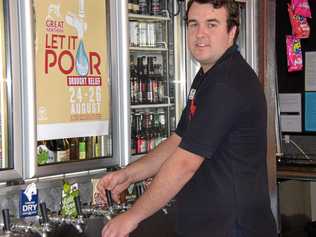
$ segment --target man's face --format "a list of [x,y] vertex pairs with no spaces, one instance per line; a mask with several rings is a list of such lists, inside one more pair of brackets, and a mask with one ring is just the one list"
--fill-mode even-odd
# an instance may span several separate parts
[[224,53],[227,49],[233,45],[234,37],[236,30],[235,25],[228,33],[227,28],[227,18],[228,14],[226,9],[223,7],[217,9],[213,8],[213,4],[201,4],[194,2],[189,10],[188,15],[188,45],[191,53],[194,58],[200,63],[202,67],[204,72],[210,69],[216,62]]

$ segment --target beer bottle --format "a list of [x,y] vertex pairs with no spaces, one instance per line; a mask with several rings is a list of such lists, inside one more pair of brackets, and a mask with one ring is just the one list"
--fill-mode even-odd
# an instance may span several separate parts
[[153,121],[152,125],[154,137],[154,147],[157,147],[158,146],[160,142],[159,135],[160,124],[159,121],[159,117],[158,113],[154,113],[156,114],[153,114]]
[[56,142],[56,160],[57,162],[61,162],[68,161],[69,159],[70,152],[69,148],[69,144],[67,139],[57,139]]
[[145,130],[141,130],[139,136],[139,141],[138,139],[139,144],[138,145],[139,149],[139,153],[145,153],[147,149],[146,137]]
[[136,143],[136,153],[138,154],[147,152],[146,151],[146,144],[145,135],[144,118],[144,114],[142,113],[140,113],[138,117],[137,126]]
[[77,138],[71,138],[69,139],[70,153],[70,160],[79,160],[79,139]]
[[138,0],[132,0],[133,6],[133,13],[135,14],[139,14],[139,7]]
[[136,152],[136,133],[137,135],[136,129],[137,131],[136,122],[136,114],[133,112],[131,112],[131,154],[135,154]]
[[48,149],[46,143],[46,141],[42,140],[43,141],[38,141],[37,144],[37,161],[38,165],[40,165],[47,164],[48,162]]
[[147,47],[148,45],[148,35],[147,35],[148,33],[147,22],[139,22],[138,25],[138,34],[139,38],[138,36],[139,47]]
[[160,129],[159,129],[160,131],[161,139],[164,140],[167,138],[167,134],[166,119],[166,115],[164,110],[163,109],[159,109],[158,111],[159,119]]
[[131,56],[130,62],[130,94],[131,104],[137,104],[137,95],[138,91],[137,80],[136,67],[134,63],[134,57]]
[[135,124],[136,122],[135,127],[136,125],[135,132],[135,142],[134,140],[135,146],[135,154],[141,153],[140,152],[140,139],[139,141],[140,137],[140,113],[135,113]]
[[141,104],[145,102],[145,98],[146,94],[145,95],[146,85],[144,79],[144,70],[143,57],[139,57],[137,58],[137,62],[138,82],[138,96],[137,100],[139,104]]
[[112,139],[111,135],[106,135],[104,136],[105,138],[105,143],[106,149],[105,156],[109,157],[112,156]]
[[158,99],[159,103],[164,103],[164,90],[165,90],[164,86],[164,82],[162,76],[159,76],[158,78],[157,85],[158,83],[157,87],[159,88],[157,88],[158,94],[157,92],[158,96]]
[[94,150],[93,141],[93,137],[87,137],[85,138],[86,140],[86,158],[89,159],[93,158],[94,156]]
[[160,4],[160,0],[151,0],[151,14],[154,15],[159,15],[161,10]]
[[136,21],[129,21],[129,30],[130,28],[129,35],[129,45],[132,47],[138,47],[139,45],[139,23]]
[[86,138],[84,137],[80,137],[79,140],[79,159],[82,160],[86,159],[87,158],[86,149]]
[[46,143],[46,145],[48,149],[48,162],[46,163],[52,163],[56,162],[56,140],[47,140]]
[[146,87],[147,94],[147,103],[153,103],[153,82],[151,78],[152,77],[147,77],[147,84],[146,82],[147,86],[146,85],[147,89]]
[[97,137],[94,137],[94,157],[98,158],[99,157],[101,156],[101,138],[100,140],[99,136],[95,136]]
[[128,3],[128,13],[133,13],[133,5],[132,0],[129,0]]
[[156,23],[147,23],[147,46],[150,47],[155,47],[157,46],[156,37]]
[[148,9],[147,0],[140,0],[138,1],[139,9],[139,14],[146,15],[148,14]]
[[153,99],[153,103],[159,103],[158,88],[158,82],[156,77],[152,77],[152,89]]
[[154,149],[155,145],[153,130],[150,128],[149,128],[146,133],[146,141],[147,149],[146,151],[148,152]]

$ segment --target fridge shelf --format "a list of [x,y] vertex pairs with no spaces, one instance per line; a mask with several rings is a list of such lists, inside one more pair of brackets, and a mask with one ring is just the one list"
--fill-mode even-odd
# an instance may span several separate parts
[[166,47],[161,47],[157,48],[153,47],[129,47],[130,51],[168,51],[168,48]]
[[143,15],[137,14],[130,14],[132,13],[128,14],[129,19],[132,20],[142,20],[159,22],[160,21],[169,21],[171,20],[170,17],[160,16]]
[[135,105],[131,105],[131,107],[130,105],[131,109],[138,109],[153,108],[164,108],[171,107],[175,104],[168,103],[166,104],[147,104]]

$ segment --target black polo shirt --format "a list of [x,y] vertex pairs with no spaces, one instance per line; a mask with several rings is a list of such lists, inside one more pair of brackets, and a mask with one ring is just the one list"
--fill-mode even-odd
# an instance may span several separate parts
[[266,129],[267,121],[265,96],[261,85],[255,73],[239,53],[235,45],[228,49],[225,53],[209,71],[205,73],[200,69],[193,82],[186,105],[175,133],[182,137],[180,147],[204,158],[203,163],[192,178],[177,195],[177,233],[182,236],[202,237],[206,236],[215,237],[232,237],[232,230],[238,226],[242,231],[243,237],[277,237],[275,224],[270,205],[267,176],[266,157]]

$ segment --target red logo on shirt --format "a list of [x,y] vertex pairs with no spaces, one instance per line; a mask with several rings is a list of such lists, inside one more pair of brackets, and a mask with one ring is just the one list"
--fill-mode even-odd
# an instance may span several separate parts
[[195,99],[193,98],[190,103],[189,118],[190,121],[194,116],[197,108],[195,101]]

